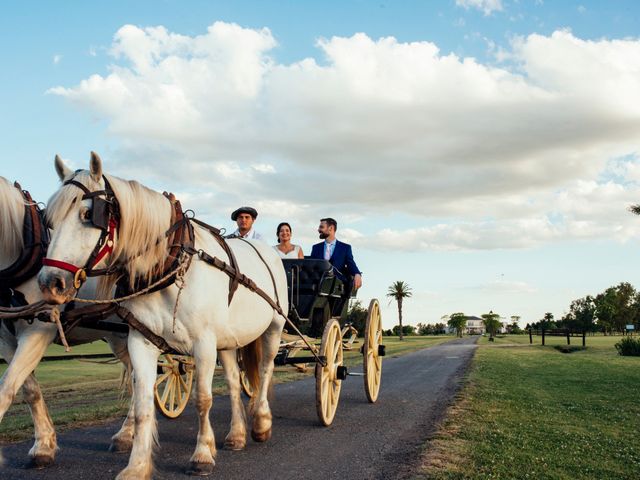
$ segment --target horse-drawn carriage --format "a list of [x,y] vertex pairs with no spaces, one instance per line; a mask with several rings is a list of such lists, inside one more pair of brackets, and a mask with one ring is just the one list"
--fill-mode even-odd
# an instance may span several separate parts
[[[61,341],[66,344],[65,333],[78,328],[128,333],[127,347],[135,377],[132,407],[123,426],[129,448],[134,444],[128,467],[120,473],[121,478],[150,478],[152,465],[151,453],[156,427],[153,417],[154,402],[165,416],[177,417],[188,404],[192,383],[196,385],[199,434],[189,470],[198,474],[208,474],[214,466],[215,444],[209,418],[212,403],[211,386],[216,357],[221,358],[231,395],[232,424],[224,444],[233,449],[245,448],[246,420],[240,396],[241,376],[237,365],[241,364],[254,391],[250,412],[252,418],[251,437],[260,443],[271,438],[272,417],[267,396],[275,365],[296,365],[315,362],[317,413],[323,425],[330,425],[335,415],[342,382],[348,375],[342,351],[355,345],[354,329],[350,325],[340,326],[339,319],[349,304],[350,282],[341,280],[326,260],[282,261],[267,244],[239,239],[225,240],[220,231],[185,213],[172,195],[158,193],[133,182],[103,175],[101,159],[92,153],[89,171],[71,171],[56,157],[56,169],[63,184],[48,204],[47,217],[53,230],[46,258],[36,258],[43,265],[37,278],[28,279],[32,299],[39,288],[43,300],[20,307],[0,308],[3,319],[42,320],[56,324],[39,328],[39,353],[30,360],[34,366],[21,370],[13,363],[7,371],[13,378],[0,393],[10,398],[25,380],[24,372],[31,372],[57,330]],[[369,309],[363,346],[365,391],[370,402],[377,400],[381,379],[382,336],[379,303],[372,299]],[[89,277],[99,277],[98,290],[102,289],[103,300],[76,296]],[[55,436],[46,449],[36,451],[33,457],[46,456],[47,463],[54,460]],[[21,198],[16,200],[16,212],[25,205]],[[68,306],[62,315],[54,305]],[[117,283],[116,298],[109,297]],[[234,357],[236,350],[243,358]]]
[[[342,281],[327,260],[307,259],[283,259],[287,278],[289,301],[289,317],[298,333],[285,326],[275,363],[278,367],[292,365],[302,372],[307,371],[307,363],[315,363],[316,391],[316,407],[319,420],[325,425],[331,425],[336,412],[342,382],[349,375],[363,375],[366,397],[372,403],[377,400],[381,382],[382,357],[386,353],[382,340],[382,326],[378,299],[372,299],[369,305],[363,343],[360,347],[363,358],[363,373],[350,373],[344,363],[343,350],[354,350],[358,332],[351,324],[340,325],[340,319],[344,318],[352,293],[349,279]],[[165,417],[174,418],[180,415],[188,403],[193,378],[194,364],[190,356],[166,354],[159,359],[155,395],[156,406]],[[250,397],[253,393],[245,375],[241,374],[243,391]],[[240,366],[243,360],[239,356]]]

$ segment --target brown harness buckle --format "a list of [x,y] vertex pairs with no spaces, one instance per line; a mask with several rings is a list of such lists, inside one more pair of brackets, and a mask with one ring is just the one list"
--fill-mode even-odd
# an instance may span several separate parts
[[87,278],[86,272],[83,268],[79,268],[76,272],[74,276],[74,287],[78,290],[86,280]]

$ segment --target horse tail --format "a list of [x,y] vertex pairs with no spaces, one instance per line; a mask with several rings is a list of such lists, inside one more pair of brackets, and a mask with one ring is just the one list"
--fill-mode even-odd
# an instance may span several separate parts
[[262,357],[262,338],[260,337],[249,344],[241,348],[242,363],[242,367],[253,392],[252,398],[250,402],[250,410],[251,410],[258,393],[260,385],[260,364]]

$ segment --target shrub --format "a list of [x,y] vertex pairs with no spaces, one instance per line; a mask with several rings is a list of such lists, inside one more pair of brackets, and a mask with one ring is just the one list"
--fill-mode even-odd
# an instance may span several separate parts
[[623,356],[640,356],[640,338],[627,336],[623,338],[620,342],[616,343],[615,346],[619,354]]

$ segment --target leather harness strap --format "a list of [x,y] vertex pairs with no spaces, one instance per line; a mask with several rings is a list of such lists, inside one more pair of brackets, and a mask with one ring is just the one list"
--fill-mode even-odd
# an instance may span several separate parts
[[16,261],[11,265],[0,272],[0,289],[14,288],[36,275],[42,267],[42,262],[49,244],[49,233],[44,223],[43,212],[33,200],[28,191],[22,189],[19,183],[15,182],[14,185],[20,192],[24,200],[25,206],[25,210],[22,234],[24,247]]
[[286,318],[286,316],[278,302],[274,301],[269,295],[260,288],[257,285],[252,279],[241,273],[235,268],[218,258],[212,256],[201,250],[196,252],[195,252],[202,261],[220,270],[231,278],[238,281],[236,282],[244,286],[264,299],[269,305]]
[[161,352],[165,353],[175,351],[164,339],[153,332],[136,318],[133,313],[124,307],[118,306],[116,313],[122,320],[141,334],[149,341],[158,348]]
[[[178,268],[182,252],[193,248],[195,241],[193,227],[190,222],[192,220],[185,215],[179,202],[174,195],[164,192],[165,197],[170,201],[172,209],[171,220],[171,227],[166,231],[165,236],[167,240],[169,251],[167,256],[164,262],[155,274],[153,279],[150,282],[143,278],[135,278],[133,289],[129,286],[129,278],[125,275],[117,282],[118,290],[117,295],[128,295],[144,289],[148,286],[164,276],[169,272]],[[150,293],[166,288],[175,282],[175,275],[173,275],[163,282],[148,292]]]
[[239,238],[243,241],[249,245],[253,249],[265,266],[271,278],[274,291],[276,297],[276,301],[279,306],[279,297],[276,285],[275,279],[272,272],[264,258],[255,246],[250,242],[243,238]]

